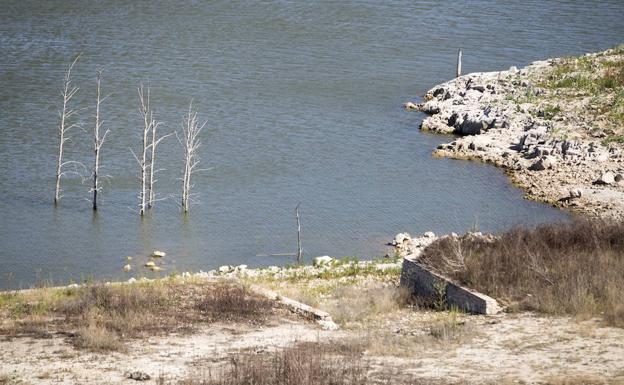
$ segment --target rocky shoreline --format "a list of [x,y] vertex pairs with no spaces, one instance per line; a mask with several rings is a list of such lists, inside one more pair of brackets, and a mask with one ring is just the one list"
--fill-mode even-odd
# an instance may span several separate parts
[[434,87],[426,93],[424,103],[406,103],[404,108],[424,112],[429,115],[421,124],[421,130],[460,136],[451,142],[438,146],[433,155],[458,159],[473,159],[491,163],[505,169],[513,183],[524,189],[526,197],[590,215],[616,219],[624,218],[624,136],[620,136],[623,124],[621,110],[624,91],[620,84],[624,71],[624,50],[621,46],[603,52],[588,54],[578,58],[558,58],[535,62],[521,69],[514,67],[502,71],[467,74]]

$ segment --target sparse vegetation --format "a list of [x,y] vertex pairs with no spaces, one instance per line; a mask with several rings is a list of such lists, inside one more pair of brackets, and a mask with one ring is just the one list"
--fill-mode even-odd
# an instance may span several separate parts
[[431,323],[429,327],[429,334],[436,339],[444,341],[450,341],[457,340],[466,334],[466,326],[464,322],[460,320],[459,313],[459,309],[453,308],[447,311],[439,313]]
[[[624,300],[620,294],[624,289],[624,224],[600,221],[577,220],[570,223],[541,225],[534,229],[516,228],[490,240],[477,237],[454,238],[450,237],[440,239],[426,249],[422,257],[423,262],[460,282],[504,301],[512,308],[532,310],[554,314],[572,314],[582,318],[603,317],[607,324],[624,327]],[[457,250],[461,250],[461,261],[458,260]]]
[[318,343],[300,343],[276,352],[262,355],[243,353],[234,356],[220,373],[209,372],[205,374],[192,376],[178,383],[180,385],[361,385],[373,383],[368,376],[368,366],[362,357],[361,351],[357,346],[333,345]]
[[[623,135],[622,126],[624,119],[624,58],[622,49],[618,45],[607,55],[572,57],[561,59],[555,62],[544,78],[536,79],[538,84],[545,91],[536,99],[545,104],[543,118],[549,120],[563,112],[593,122],[591,136],[604,138],[603,144],[620,143],[618,139]],[[552,106],[548,103],[557,103],[560,111],[548,111]],[[561,105],[560,101],[568,101]]]
[[345,325],[354,322],[361,322],[382,314],[388,314],[408,305],[409,295],[406,290],[393,286],[370,285],[369,287],[337,286],[330,294],[326,300],[321,306],[332,315],[333,319],[340,324]]
[[0,325],[0,334],[17,335],[45,335],[55,331],[69,332],[76,347],[97,351],[108,350],[120,350],[123,338],[177,331],[190,331],[199,324],[220,321],[232,321],[258,324],[266,321],[273,311],[273,303],[269,300],[252,293],[244,287],[233,283],[182,283],[171,280],[163,280],[143,284],[121,285],[108,285],[95,284],[79,288],[53,289],[42,289],[20,294],[4,294],[0,296],[0,311],[3,321]]

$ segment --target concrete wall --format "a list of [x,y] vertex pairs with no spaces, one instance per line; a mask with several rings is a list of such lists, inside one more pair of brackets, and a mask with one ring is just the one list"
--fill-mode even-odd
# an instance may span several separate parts
[[452,283],[448,278],[431,271],[408,256],[403,259],[403,264],[400,282],[401,286],[406,287],[410,290],[412,294],[433,302],[444,298],[448,306],[455,306],[460,309],[467,312],[479,314],[495,314],[501,311],[499,304],[493,298]]

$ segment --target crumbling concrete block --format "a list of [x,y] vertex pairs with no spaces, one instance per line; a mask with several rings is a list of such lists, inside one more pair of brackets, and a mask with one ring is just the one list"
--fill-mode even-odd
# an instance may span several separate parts
[[432,301],[439,300],[441,296],[448,306],[455,306],[460,309],[469,313],[490,315],[499,313],[501,308],[495,299],[488,296],[453,283],[450,279],[434,272],[419,263],[412,256],[408,256],[403,259],[402,271],[400,281],[400,285],[409,289],[413,295]]

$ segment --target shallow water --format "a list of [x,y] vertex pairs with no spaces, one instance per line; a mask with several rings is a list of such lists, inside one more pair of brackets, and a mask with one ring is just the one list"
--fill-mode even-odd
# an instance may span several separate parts
[[[0,288],[28,286],[42,279],[64,281],[90,278],[124,278],[119,271],[127,255],[141,255],[155,248],[167,250],[167,271],[207,270],[223,264],[269,265],[291,262],[291,257],[261,255],[296,251],[294,208],[301,201],[303,246],[306,259],[316,255],[374,257],[385,253],[384,242],[400,231],[462,232],[475,225],[485,232],[567,218],[567,214],[525,199],[500,170],[478,163],[431,158],[432,149],[451,138],[424,134],[417,130],[422,114],[402,111],[401,104],[453,75],[457,48],[464,48],[464,72],[501,69],[543,58],[602,50],[619,43],[624,35],[624,2],[534,1],[515,2],[369,1],[312,2],[190,1],[172,6],[163,1],[102,1],[91,4],[75,1],[7,1],[0,10]],[[93,103],[95,69],[104,69],[103,92],[111,95],[102,109],[112,134],[102,150],[102,173],[112,176],[102,192],[98,215],[91,213],[88,186],[75,177],[64,180],[64,196],[58,209],[52,207],[57,115],[64,68],[78,52],[83,52],[74,72],[79,91],[75,102],[85,106]],[[138,149],[140,138],[136,86],[150,81],[156,117],[166,123],[162,132],[178,130],[190,98],[210,127],[202,134],[202,164],[213,169],[196,175],[195,182],[200,201],[192,205],[190,216],[181,214],[178,205],[181,165],[180,145],[172,137],[161,144],[158,162],[163,169],[156,188],[163,201],[143,220],[137,215],[138,168],[128,148]],[[91,164],[90,136],[77,130],[66,156]],[[89,129],[93,114],[91,110],[82,113]]]

